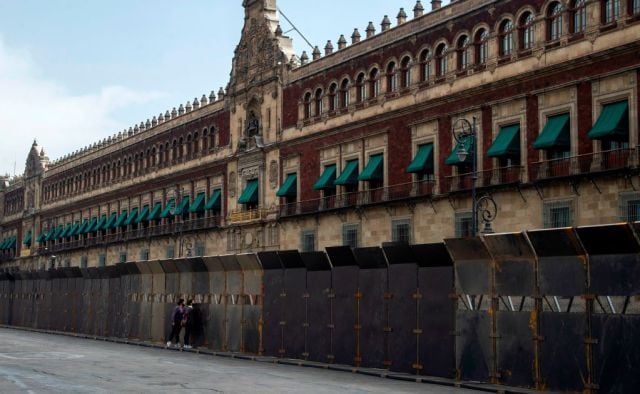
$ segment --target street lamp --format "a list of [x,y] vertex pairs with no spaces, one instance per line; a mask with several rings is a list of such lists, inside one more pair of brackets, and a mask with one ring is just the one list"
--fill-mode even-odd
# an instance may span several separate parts
[[[480,212],[483,221],[485,225],[482,231],[485,234],[493,233],[491,223],[495,218],[497,214],[497,205],[491,196],[487,195],[477,199],[476,182],[478,178],[477,169],[476,119],[474,116],[471,122],[463,118],[458,119],[452,126],[452,133],[458,147],[456,154],[459,162],[465,162],[469,156],[471,156],[472,166],[471,180],[472,202],[472,229],[471,234],[474,236],[478,235],[478,213]],[[469,150],[466,149],[469,145]]]

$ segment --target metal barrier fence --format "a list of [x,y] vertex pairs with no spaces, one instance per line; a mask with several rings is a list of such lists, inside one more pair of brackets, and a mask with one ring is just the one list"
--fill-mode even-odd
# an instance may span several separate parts
[[376,368],[433,376],[553,390],[600,392],[629,392],[640,385],[640,245],[637,237],[640,227],[628,224],[532,231],[522,233],[489,235],[475,238],[447,239],[444,244],[400,245],[364,248],[332,247],[323,252],[274,251],[251,254],[125,263],[101,268],[63,268],[49,271],[0,273],[0,324],[163,343],[169,335],[169,316],[178,298],[192,298],[195,304],[193,345],[217,351],[236,352]]

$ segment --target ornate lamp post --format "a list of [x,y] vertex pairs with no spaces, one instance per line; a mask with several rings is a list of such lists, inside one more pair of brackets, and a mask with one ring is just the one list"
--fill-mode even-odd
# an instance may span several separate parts
[[[468,157],[471,156],[472,166],[471,181],[472,203],[472,228],[471,233],[474,237],[478,235],[478,214],[480,213],[483,221],[485,225],[481,233],[493,233],[490,223],[494,220],[497,214],[497,205],[491,196],[487,195],[477,199],[476,183],[478,178],[477,169],[477,146],[476,142],[477,136],[476,119],[474,116],[471,122],[463,118],[458,119],[452,126],[452,132],[454,139],[457,143],[458,147],[456,154],[460,162],[465,162]],[[467,149],[468,145],[469,151]]]

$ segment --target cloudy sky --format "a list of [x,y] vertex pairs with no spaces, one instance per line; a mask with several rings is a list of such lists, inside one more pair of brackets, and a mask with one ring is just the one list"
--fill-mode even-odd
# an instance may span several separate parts
[[[243,22],[242,0],[0,0],[0,150],[0,174],[23,173],[27,154],[35,138],[52,160],[181,104],[227,84],[233,52],[238,41]],[[416,0],[326,0],[320,1],[278,0],[278,6],[312,43],[323,48],[329,38],[335,43],[341,33],[349,38],[355,26],[363,33],[368,21],[373,21],[377,28],[385,13],[393,20],[402,6],[410,17]],[[291,32],[297,54],[310,49],[295,32]],[[283,30],[288,31],[292,27],[280,16]],[[424,7],[430,10],[430,3],[423,0]]]

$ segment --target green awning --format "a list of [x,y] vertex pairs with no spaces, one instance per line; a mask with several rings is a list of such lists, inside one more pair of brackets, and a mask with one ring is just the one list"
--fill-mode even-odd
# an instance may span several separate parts
[[248,181],[247,182],[246,187],[241,195],[238,200],[238,204],[242,204],[256,203],[259,201],[258,196],[258,179],[253,179]]
[[198,193],[193,203],[190,207],[188,211],[189,213],[193,213],[200,212],[204,210],[205,200],[206,196],[204,192],[200,192],[202,193]]
[[219,210],[221,209],[221,190],[219,189],[215,189],[212,194],[210,198],[207,201],[204,208],[206,210],[214,209]]
[[89,223],[88,219],[84,219],[83,223],[82,224],[75,233],[74,235],[78,235],[83,234],[87,231],[86,230],[89,225]]
[[77,220],[67,235],[68,236],[74,236],[77,232],[80,226],[80,222],[78,221]]
[[105,224],[103,228],[105,230],[109,230],[115,228],[115,224],[118,218],[118,214],[114,212],[110,215],[109,219]]
[[37,237],[36,241],[40,243],[45,241],[45,239],[47,234],[44,230],[43,233],[42,231],[38,237]]
[[190,196],[183,196],[182,200],[175,210],[174,211],[174,215],[181,215],[189,209]]
[[70,231],[72,228],[72,224],[70,223],[69,222],[60,234],[59,233],[59,238],[63,238],[69,236],[70,232]]
[[119,227],[124,226],[126,221],[127,221],[128,215],[128,211],[126,210],[122,210],[122,211],[113,227]]
[[9,242],[9,240],[10,239],[6,238],[0,243],[0,250],[5,250],[5,249]]
[[31,231],[29,231],[26,236],[23,240],[23,245],[30,246],[32,242],[32,235]]
[[58,239],[60,238],[62,233],[63,233],[64,229],[63,225],[59,225],[57,229],[52,238],[53,240]]
[[369,161],[362,172],[358,177],[358,181],[367,181],[382,180],[384,175],[383,165],[384,161],[383,158],[383,154],[377,154],[369,157]]
[[277,192],[275,196],[282,197],[293,197],[297,196],[297,173],[288,174],[285,180]]
[[628,103],[627,100],[605,105],[604,106],[598,119],[588,134],[589,139],[606,140],[619,140],[628,141],[629,137],[629,126]]
[[145,221],[147,221],[147,218],[149,214],[150,209],[148,205],[144,205],[142,210],[139,215],[138,215],[134,221],[134,223],[139,223]]
[[313,189],[318,190],[331,189],[335,188],[336,172],[336,164],[326,165],[323,172],[320,177],[313,186]]
[[7,249],[16,249],[16,244],[17,238],[18,237],[14,236],[10,239],[9,245],[8,243]]
[[520,154],[520,124],[515,124],[501,127],[499,132],[495,140],[487,151],[487,156],[492,157],[518,157]]
[[335,180],[334,185],[343,185],[356,184],[358,181],[358,160],[351,160],[347,162],[345,167],[339,177]]
[[[469,164],[472,163],[473,147],[473,143],[474,137],[466,137],[463,142],[458,142],[455,146],[451,153],[445,161],[445,165],[457,166],[465,164]],[[469,153],[463,162],[458,157],[458,152],[461,146]]]
[[426,144],[420,145],[417,153],[413,160],[410,164],[406,169],[406,173],[420,173],[428,171],[433,170],[434,166],[433,159],[433,143]]
[[123,225],[127,226],[133,224],[133,223],[137,223],[136,220],[138,216],[138,207],[131,209],[130,213],[128,217],[123,224]]
[[165,218],[173,216],[173,210],[175,206],[175,199],[170,199],[167,203],[166,207],[164,209],[160,214],[160,218]]
[[107,221],[107,219],[106,215],[102,215],[100,219],[97,222],[91,229],[90,232],[97,232],[97,231],[102,229]]
[[93,231],[93,229],[96,225],[98,220],[97,219],[96,217],[93,217],[88,225],[87,225],[82,233],[85,234],[87,234]]
[[161,211],[162,211],[162,203],[160,202],[156,202],[153,208],[150,212],[146,220],[149,221],[155,220],[159,219]]
[[536,139],[533,145],[534,149],[557,150],[565,150],[570,148],[570,122],[569,113],[548,117],[546,124],[542,132]]
[[52,240],[54,235],[57,230],[56,231],[56,227],[51,227],[53,228],[50,228],[48,233],[47,234],[44,239],[46,241]]

